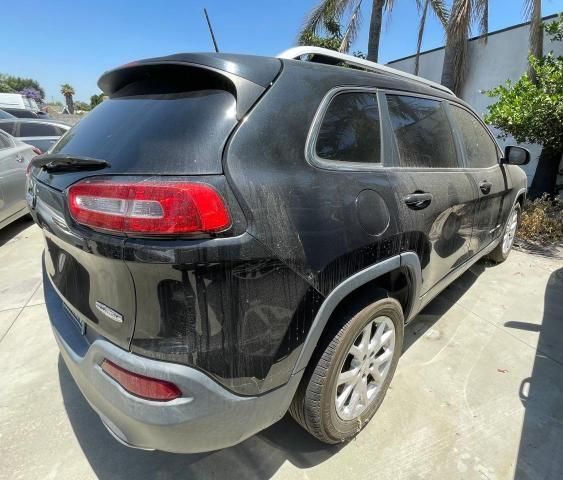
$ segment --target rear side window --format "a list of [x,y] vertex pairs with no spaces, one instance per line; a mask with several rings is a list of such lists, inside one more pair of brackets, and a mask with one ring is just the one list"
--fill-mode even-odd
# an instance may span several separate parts
[[0,150],[11,148],[13,145],[11,139],[6,135],[2,133],[0,133]]
[[37,116],[35,113],[29,110],[21,109],[6,109],[6,111],[7,111],[16,117],[21,118],[36,118]]
[[68,129],[67,127],[67,129],[60,127],[56,126],[54,127],[57,133],[56,135],[61,136],[65,134]]
[[21,122],[19,130],[19,137],[25,137],[48,136],[59,136],[58,128],[54,126],[49,124],[37,123],[25,122]]
[[481,123],[471,114],[465,110],[452,104],[454,116],[460,131],[466,160],[469,167],[480,168],[485,168],[493,166],[498,163],[498,153],[496,145]]
[[392,95],[387,95],[389,113],[397,144],[400,166],[404,167],[441,168],[453,168],[458,167],[455,145],[452,131],[444,107],[440,101],[416,97]]
[[0,122],[0,129],[11,135],[13,135],[14,131],[14,123],[12,122]]
[[195,174],[218,173],[222,171],[222,151],[229,134],[236,124],[236,104],[234,96],[226,90],[212,89],[167,93],[167,83],[163,81],[158,84],[158,92],[154,86],[150,88],[141,82],[129,86],[95,108],[65,135],[51,152],[84,156],[108,161],[114,171],[124,171],[130,173],[144,173]]
[[0,119],[12,119],[13,117],[13,115],[9,114],[10,113],[3,111],[1,108],[0,111]]
[[336,95],[332,100],[324,116],[317,138],[315,150],[318,157],[328,160],[346,162],[352,162],[366,164],[375,164],[380,163],[380,128],[378,104],[376,94],[364,92],[350,92]]

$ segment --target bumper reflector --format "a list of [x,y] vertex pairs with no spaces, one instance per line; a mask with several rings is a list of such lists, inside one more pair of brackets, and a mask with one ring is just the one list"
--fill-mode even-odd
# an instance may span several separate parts
[[101,366],[102,370],[122,386],[127,391],[132,394],[142,398],[154,401],[169,401],[177,398],[181,396],[181,391],[177,386],[170,382],[158,379],[148,377],[131,372],[121,367],[106,359],[104,359]]

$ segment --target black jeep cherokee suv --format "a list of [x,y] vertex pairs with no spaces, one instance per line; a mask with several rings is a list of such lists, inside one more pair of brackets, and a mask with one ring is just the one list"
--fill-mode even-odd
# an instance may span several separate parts
[[98,84],[109,98],[73,127],[48,154],[35,158],[28,175],[27,197],[32,215],[45,234],[44,287],[49,314],[60,351],[74,379],[109,431],[121,442],[141,448],[181,452],[210,451],[235,444],[279,420],[288,410],[303,427],[327,444],[349,440],[369,421],[382,402],[401,353],[404,326],[439,292],[485,254],[500,262],[509,254],[526,190],[526,178],[520,167],[530,156],[525,150],[510,146],[503,155],[487,128],[469,106],[440,86],[365,62],[365,70],[329,64],[342,61],[317,52],[303,60],[220,54],[181,54],[135,62],[105,73]]

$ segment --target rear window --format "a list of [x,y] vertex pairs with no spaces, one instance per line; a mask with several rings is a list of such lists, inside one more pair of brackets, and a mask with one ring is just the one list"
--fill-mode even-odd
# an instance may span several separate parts
[[5,111],[0,109],[0,119],[10,119],[14,118],[14,116]]
[[142,85],[128,86],[116,96],[101,103],[68,132],[51,152],[91,157],[108,161],[115,172],[140,173],[195,174],[220,173],[222,151],[229,134],[236,124],[236,105],[234,96],[225,90],[213,89],[183,92],[139,94],[143,89]]
[[21,122],[19,130],[19,137],[30,137],[53,136],[60,136],[58,128],[54,126],[49,124],[37,123],[25,122]]
[[375,164],[380,163],[380,137],[379,112],[376,94],[363,92],[337,94],[331,102],[325,114],[317,137],[316,148],[316,155],[323,159],[342,162],[349,162],[367,164]]
[[12,122],[0,122],[0,129],[11,135],[13,135],[14,131],[14,123]]
[[39,149],[42,153],[46,153],[52,145],[54,145],[56,141],[55,139],[39,139],[36,137],[28,139],[27,138],[24,142],[30,145],[34,146]]
[[0,150],[10,148],[13,146],[12,141],[8,136],[3,133],[0,133]]
[[18,118],[37,118],[36,114],[33,112],[29,110],[21,109],[13,109],[9,108],[11,109],[3,109],[14,116]]

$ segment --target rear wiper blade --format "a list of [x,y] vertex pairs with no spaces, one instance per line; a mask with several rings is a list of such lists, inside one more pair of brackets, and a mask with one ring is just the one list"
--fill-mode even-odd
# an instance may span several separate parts
[[105,168],[111,166],[110,163],[104,160],[97,159],[81,156],[65,154],[45,154],[34,158],[31,162],[32,166],[38,168],[42,168],[47,171],[64,170],[88,170]]

